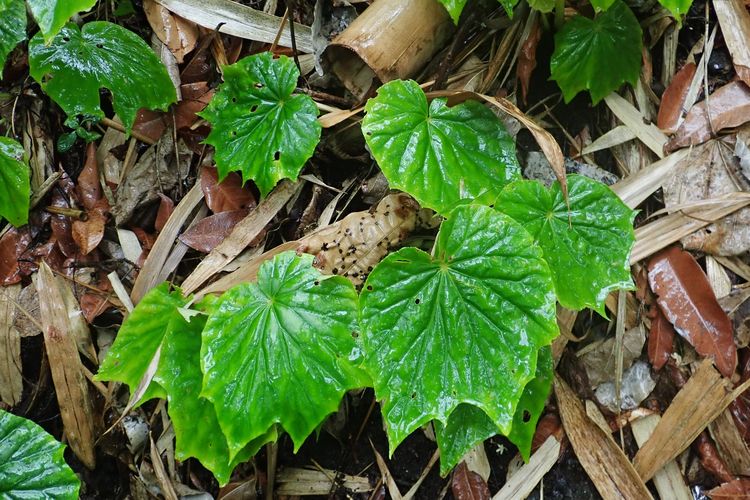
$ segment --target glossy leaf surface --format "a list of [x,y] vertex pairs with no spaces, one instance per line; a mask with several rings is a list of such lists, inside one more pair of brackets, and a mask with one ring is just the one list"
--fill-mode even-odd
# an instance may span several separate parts
[[681,20],[683,15],[687,14],[689,10],[693,0],[659,0],[659,3],[668,10],[669,10],[672,15],[678,22],[678,24],[681,24]]
[[309,96],[293,94],[300,73],[292,60],[284,56],[274,59],[269,51],[241,59],[236,63],[223,68],[224,82],[210,103],[199,115],[211,122],[212,130],[205,142],[216,148],[215,159],[221,180],[231,171],[240,170],[244,181],[253,180],[264,197],[280,180],[286,178],[296,179],[305,162],[311,157],[320,139],[321,127],[317,119],[317,107]]
[[566,205],[559,183],[555,182],[549,190],[539,182],[523,180],[509,185],[498,198],[495,207],[519,222],[534,238],[544,251],[544,256],[552,271],[558,300],[566,308],[579,310],[589,306],[605,316],[604,301],[610,292],[623,288],[633,288],[629,264],[630,252],[635,240],[632,223],[635,215],[606,185],[582,176],[570,175],[568,181],[570,212]]
[[294,252],[285,252],[260,266],[257,283],[244,283],[225,292],[209,317],[203,333],[201,360],[204,377],[202,395],[213,402],[232,456],[277,423],[291,436],[296,450],[328,414],[336,410],[344,393],[350,389],[367,385],[366,375],[358,368],[360,350],[356,340],[357,296],[352,283],[340,276],[326,277],[312,267],[312,255],[297,256]]
[[407,192],[418,200],[422,206],[434,209],[445,215],[462,199],[477,199],[481,203],[491,203],[507,183],[520,177],[520,170],[515,154],[515,144],[499,119],[488,109],[475,101],[468,101],[448,108],[445,98],[438,98],[429,103],[424,93],[414,81],[393,80],[379,88],[377,97],[369,100],[366,106],[367,113],[362,123],[362,129],[371,151],[392,187]]
[[96,2],[96,0],[27,0],[26,2],[44,38],[45,42],[49,42],[65,25],[69,21],[71,17],[79,12],[89,10]]
[[360,298],[361,320],[367,367],[372,377],[377,398],[381,400],[391,451],[413,430],[433,419],[446,424],[449,416],[460,403],[472,404],[486,413],[501,433],[509,433],[516,405],[526,384],[534,375],[538,348],[550,343],[558,331],[555,319],[555,301],[550,271],[539,249],[525,230],[510,218],[487,207],[466,204],[454,210],[442,225],[431,256],[415,248],[404,248],[386,257],[369,275]]
[[46,45],[40,33],[34,36],[29,43],[29,62],[31,75],[41,85],[43,90],[71,117],[82,115],[99,119],[105,116],[100,107],[99,89],[103,87],[112,91],[113,107],[129,133],[139,108],[165,109],[176,100],[175,90],[165,68],[147,44],[133,32],[109,22],[98,21],[85,24],[81,31],[74,23],[68,23],[54,38],[50,44]]
[[80,486],[80,481],[63,459],[64,446],[33,422],[0,409],[0,497],[11,499],[77,499]]
[[713,358],[718,369],[726,377],[731,377],[737,365],[737,350],[732,322],[717,300],[706,275],[690,253],[673,246],[658,253],[649,260],[648,269],[649,284],[657,297],[657,303],[666,318],[674,327],[677,332],[694,347],[699,354]]
[[578,15],[567,21],[555,36],[555,49],[550,63],[551,79],[556,81],[562,90],[566,103],[582,90],[589,90],[594,105],[625,82],[635,85],[641,68],[642,32],[637,19],[628,6],[621,0],[616,0],[609,9],[597,15],[594,20]]
[[0,0],[0,70],[2,70],[8,55],[20,42],[26,39],[26,8],[24,0]]
[[30,203],[30,174],[29,169],[24,160],[24,150],[22,145],[8,137],[0,137],[0,216],[5,218],[16,227],[27,223]]
[[[159,366],[153,379],[167,392],[168,411],[174,427],[176,439],[175,457],[179,460],[195,457],[214,474],[221,486],[225,485],[229,480],[232,471],[236,466],[256,454],[263,444],[276,439],[275,427],[270,429],[257,439],[250,443],[231,460],[226,440],[220,428],[214,407],[208,400],[199,396],[203,375],[200,370],[201,333],[206,321],[206,316],[202,314],[193,317],[188,323],[176,308],[169,316],[169,321],[166,327]],[[167,293],[160,286],[158,293]]]
[[606,11],[613,4],[615,0],[591,0],[591,4],[595,9],[597,12],[602,11]]

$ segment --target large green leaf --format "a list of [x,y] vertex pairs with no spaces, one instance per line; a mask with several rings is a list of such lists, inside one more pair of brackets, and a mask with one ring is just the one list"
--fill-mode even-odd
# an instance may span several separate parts
[[0,137],[0,216],[5,218],[16,227],[27,223],[30,200],[30,174],[29,169],[24,160],[24,149],[18,142],[6,137]]
[[73,16],[79,12],[90,9],[96,2],[96,0],[27,0],[28,7],[36,21],[44,38],[45,42],[50,42],[53,38]]
[[80,486],[80,481],[63,459],[63,455],[65,447],[33,422],[0,409],[0,499],[38,499],[73,500],[77,499]]
[[406,191],[413,196],[424,206],[446,215],[461,199],[478,199],[479,203],[491,202],[507,183],[520,177],[514,142],[499,119],[487,108],[475,101],[470,101],[448,108],[445,98],[438,98],[428,104],[425,94],[414,81],[394,80],[379,88],[377,97],[369,100],[366,106],[367,113],[362,123],[362,129],[371,151],[392,187]]
[[360,349],[356,340],[357,295],[351,282],[340,276],[326,277],[312,267],[312,255],[297,256],[294,252],[284,252],[261,266],[257,282],[238,285],[225,293],[210,315],[203,333],[201,360],[204,377],[202,394],[214,403],[218,417],[233,456],[250,441],[260,436],[278,422],[291,437],[296,450],[327,415],[336,410],[344,393],[350,389],[367,385],[368,379],[359,368]]
[[79,115],[100,119],[105,116],[100,107],[100,88],[104,87],[112,91],[113,107],[129,133],[139,108],[164,109],[177,100],[175,90],[164,66],[145,42],[134,33],[118,25],[102,21],[86,23],[81,31],[76,24],[69,23],[54,38],[48,46],[39,32],[29,42],[29,57],[30,73],[48,95],[71,117]]
[[311,157],[320,139],[321,127],[317,119],[317,108],[313,100],[305,95],[293,94],[300,73],[293,61],[285,56],[274,59],[269,51],[244,58],[236,63],[223,68],[224,82],[206,109],[200,115],[211,123],[212,131],[205,141],[216,148],[215,158],[220,178],[225,177],[230,171],[239,170],[244,180],[254,180],[262,195],[267,194],[279,180],[286,178],[296,179],[305,162]]
[[386,257],[369,275],[360,298],[361,320],[367,367],[373,379],[376,395],[382,402],[391,451],[413,430],[433,419],[446,424],[449,416],[460,403],[473,404],[488,415],[500,432],[510,432],[515,408],[525,385],[534,376],[538,347],[550,343],[558,331],[555,319],[555,298],[551,275],[541,251],[521,225],[488,207],[465,204],[454,210],[442,225],[431,256],[415,248],[404,248]]
[[24,0],[0,0],[0,73],[1,73],[8,54],[14,49],[17,44],[26,39],[26,9]]
[[[219,425],[214,407],[207,399],[199,397],[203,376],[200,366],[201,333],[206,322],[206,316],[202,314],[195,316],[188,322],[176,308],[170,315],[161,351],[160,362],[154,378],[167,393],[168,411],[174,427],[176,439],[175,457],[181,461],[194,456],[215,475],[220,485],[224,485],[229,481],[231,472],[236,466],[256,454],[263,444],[276,439],[276,430],[274,426],[265,433],[247,445],[231,461],[226,440]],[[160,286],[157,293],[166,294],[165,290]]]
[[594,20],[578,15],[569,20],[555,36],[555,48],[551,61],[551,79],[556,81],[562,90],[565,101],[569,102],[580,90],[589,90],[594,105],[625,82],[635,85],[640,73],[642,53],[642,32],[637,19],[628,6],[621,0],[616,0],[606,11],[598,14]]
[[589,307],[604,315],[604,301],[609,293],[617,289],[633,287],[629,265],[630,252],[635,241],[633,227],[635,212],[626,206],[606,185],[582,176],[570,175],[568,181],[570,211],[566,205],[559,183],[555,182],[549,190],[537,181],[518,181],[509,185],[502,193],[496,203],[496,208],[521,223],[541,247],[552,271],[558,300],[566,308],[578,310]]

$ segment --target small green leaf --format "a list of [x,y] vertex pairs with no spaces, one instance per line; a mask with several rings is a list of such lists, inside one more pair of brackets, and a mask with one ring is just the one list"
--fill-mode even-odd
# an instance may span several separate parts
[[610,6],[614,3],[615,0],[591,0],[591,4],[597,12],[602,12],[608,10]]
[[559,302],[565,307],[576,310],[590,307],[605,316],[604,301],[611,291],[633,287],[628,259],[634,242],[633,221],[636,213],[629,208],[605,185],[582,176],[570,175],[568,181],[570,212],[566,205],[559,183],[555,182],[549,190],[537,181],[518,181],[508,186],[497,200],[496,208],[519,222],[534,238],[541,247],[552,272]]
[[0,73],[1,75],[8,54],[21,42],[26,39],[26,7],[23,0],[0,0]]
[[534,9],[540,12],[545,13],[549,13],[553,11],[555,6],[555,0],[528,0],[529,6]]
[[507,183],[520,177],[520,168],[516,159],[514,142],[499,119],[487,108],[475,101],[468,101],[449,108],[445,98],[438,98],[428,104],[425,94],[414,81],[394,80],[380,87],[376,98],[370,99],[366,106],[367,113],[362,123],[362,129],[369,147],[392,188],[404,190],[414,197],[424,206],[446,215],[461,199],[477,199],[480,203],[491,202]]
[[389,255],[372,271],[365,284],[360,300],[360,314],[366,357],[365,365],[373,379],[376,396],[381,400],[391,451],[413,430],[433,419],[446,423],[450,415],[461,402],[475,405],[489,416],[500,432],[509,433],[516,405],[526,384],[534,375],[538,348],[551,342],[558,332],[555,316],[555,298],[551,275],[541,251],[521,225],[488,207],[466,205],[456,208],[442,225],[433,250],[434,258],[415,248],[405,248]]
[[204,377],[202,395],[212,401],[233,456],[250,441],[260,436],[278,422],[291,437],[296,450],[325,417],[336,410],[344,393],[348,390],[368,384],[367,378],[359,368],[360,349],[357,342],[357,295],[351,282],[340,276],[325,277],[312,267],[312,255],[297,256],[294,252],[285,252],[260,266],[257,283],[241,284],[227,291],[213,309],[203,333],[201,360]]
[[642,32],[636,16],[622,0],[616,0],[606,12],[599,13],[594,20],[578,15],[569,20],[555,36],[555,48],[551,61],[551,79],[556,81],[562,90],[565,101],[569,102],[580,90],[589,90],[594,105],[625,82],[635,85],[639,76],[642,56]]
[[499,433],[498,428],[484,411],[470,404],[460,404],[449,416],[447,426],[438,421],[434,421],[434,426],[436,438],[440,452],[440,474],[443,478],[460,462],[464,455],[477,445]]
[[167,392],[168,412],[174,427],[176,439],[175,457],[179,460],[184,460],[190,457],[196,458],[214,474],[220,485],[224,485],[229,481],[232,470],[240,463],[244,462],[256,454],[262,445],[277,438],[275,426],[247,445],[230,461],[228,446],[220,428],[214,407],[207,399],[199,397],[203,375],[200,370],[201,333],[206,322],[206,316],[202,314],[195,315],[189,323],[176,309],[170,314],[162,346],[160,362],[154,378]]
[[551,348],[547,346],[543,346],[538,353],[535,377],[526,385],[515,412],[511,431],[507,436],[518,448],[524,460],[528,462],[530,455],[532,441],[536,430],[537,423],[543,411],[552,386],[554,367]]
[[692,0],[659,0],[659,3],[668,10],[677,21],[681,25],[683,15],[687,14],[692,4]]
[[96,2],[96,0],[27,0],[28,7],[37,23],[46,43],[49,43],[53,38],[65,25],[69,21],[71,17],[79,12],[89,10]]
[[[127,384],[133,392],[147,372],[150,364],[157,352],[161,348],[170,323],[177,316],[181,318],[178,309],[186,305],[189,301],[182,296],[179,290],[171,292],[169,283],[163,283],[146,294],[122,325],[114,342],[102,363],[95,378],[102,381],[116,380]],[[167,394],[163,387],[154,380],[152,380],[145,394],[136,404],[140,404],[153,398],[166,398]]]
[[468,0],[438,0],[445,8],[449,14],[455,24],[458,24],[459,19],[462,12]]
[[300,73],[293,61],[283,55],[275,61],[269,51],[244,58],[236,63],[223,68],[224,82],[206,109],[199,115],[211,122],[212,130],[205,142],[214,146],[216,150],[215,157],[220,178],[224,178],[230,171],[240,170],[244,181],[253,180],[264,197],[280,180],[286,178],[296,179],[304,164],[312,155],[320,139],[321,126],[317,119],[318,109],[310,96],[293,94]]
[[24,159],[24,150],[22,145],[8,137],[0,137],[0,216],[4,217],[12,224],[17,227],[27,223],[30,200],[30,173]]
[[129,134],[137,112],[139,108],[164,109],[177,100],[175,90],[164,66],[145,42],[134,33],[115,24],[101,21],[87,23],[81,31],[74,23],[68,23],[50,44],[46,45],[40,33],[34,36],[29,43],[29,57],[30,73],[48,95],[71,117],[81,114],[90,116],[98,120],[104,118],[104,112],[100,108],[100,88],[104,87],[112,91],[113,107]]
[[80,481],[63,459],[63,455],[65,447],[33,422],[0,409],[0,498],[15,499],[48,499],[73,500],[77,499],[80,486]]

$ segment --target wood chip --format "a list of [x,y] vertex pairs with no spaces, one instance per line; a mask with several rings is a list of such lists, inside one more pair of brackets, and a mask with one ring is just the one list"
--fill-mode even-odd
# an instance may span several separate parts
[[298,468],[285,468],[277,474],[275,492],[279,495],[298,495],[302,496],[315,495],[323,495],[327,496],[331,493],[334,483],[339,484],[352,493],[365,493],[373,490],[368,478],[343,474],[333,470],[323,469],[318,470]]
[[643,445],[634,458],[634,466],[639,475],[645,480],[651,479],[657,471],[687,448],[710,423],[740,394],[750,386],[750,380],[733,390],[731,381],[723,377],[713,366],[711,360],[705,359],[674,398],[662,417],[651,438]]
[[731,472],[735,475],[750,476],[750,451],[747,445],[739,431],[734,421],[730,410],[726,408],[709,426],[709,431],[722,457]]
[[492,500],[513,500],[521,498],[526,498],[534,489],[542,478],[554,465],[559,457],[561,446],[559,441],[553,436],[549,436],[539,449],[530,457],[529,462],[521,467],[505,484],[501,490],[492,497]]
[[554,382],[554,388],[564,428],[579,461],[604,499],[652,499],[651,494],[623,452],[610,437],[589,419],[580,400],[568,385],[556,374]]

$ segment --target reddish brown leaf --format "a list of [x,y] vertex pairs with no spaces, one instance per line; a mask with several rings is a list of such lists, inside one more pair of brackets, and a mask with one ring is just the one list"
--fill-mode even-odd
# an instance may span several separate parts
[[181,90],[182,100],[174,107],[175,123],[176,130],[192,126],[197,121],[198,117],[196,113],[202,111],[208,104],[214,95],[215,91],[208,86],[207,82],[195,82],[181,85]]
[[531,447],[532,453],[538,449],[551,435],[555,436],[559,442],[562,442],[562,438],[564,434],[561,421],[555,413],[546,413],[539,421],[533,438]]
[[477,473],[468,469],[465,462],[461,462],[454,470],[451,483],[453,495],[456,500],[489,500],[491,497],[489,489],[485,480]]
[[648,264],[650,285],[657,297],[657,302],[668,321],[674,325],[676,331],[692,345],[699,354],[712,358],[720,372],[727,377],[731,377],[737,364],[737,351],[734,341],[731,321],[719,304],[705,274],[691,254],[673,246],[662,251],[652,257]]
[[94,286],[104,293],[97,293],[93,291],[84,293],[79,300],[80,304],[81,310],[87,322],[91,323],[100,315],[113,306],[108,300],[106,293],[112,290],[111,282],[106,278],[106,274],[101,273],[96,284]]
[[86,160],[83,168],[78,178],[75,191],[82,206],[87,210],[92,210],[102,198],[102,191],[99,176],[99,171],[96,156],[96,147],[93,142],[88,144],[86,152]]
[[242,209],[253,209],[256,205],[256,200],[249,188],[243,186],[241,176],[234,172],[230,173],[222,182],[218,183],[218,174],[215,167],[205,167],[201,169],[201,187],[203,191],[207,205],[212,212],[216,214],[227,211],[234,211]]
[[713,137],[715,133],[725,128],[735,127],[750,121],[750,87],[740,81],[733,81],[714,91],[709,97],[707,105],[705,100],[693,106],[690,110],[674,136],[665,146],[666,151],[673,151],[682,147],[700,144]]
[[517,68],[517,77],[521,85],[523,103],[526,104],[527,95],[529,83],[532,73],[535,68],[537,63],[536,58],[536,49],[542,33],[540,24],[538,18],[529,34],[527,39],[523,42],[518,59]]
[[664,132],[669,134],[673,133],[677,130],[689,88],[694,76],[696,69],[696,65],[692,62],[688,62],[675,74],[662,96],[657,119],[657,126]]
[[730,481],[708,491],[707,494],[713,500],[737,500],[750,498],[750,478],[738,478]]
[[[750,391],[746,391],[730,404],[729,409],[733,417],[735,424],[746,443],[750,444]],[[750,348],[743,348],[739,354],[739,364],[740,380],[737,384],[741,384],[750,378]]]
[[[190,247],[201,252],[208,253],[225,239],[231,232],[235,225],[248,215],[249,210],[244,209],[226,212],[223,212],[204,218],[178,237],[181,242]],[[262,231],[250,244],[251,247],[258,244],[265,236],[265,231]]]
[[733,476],[725,462],[720,456],[715,444],[710,438],[707,431],[703,430],[693,444],[699,456],[701,464],[707,471],[722,482],[727,482],[732,480]]
[[144,109],[140,109],[137,114],[133,127],[133,131],[149,139],[154,143],[158,142],[167,127],[167,117],[163,112]]
[[32,237],[27,227],[20,229],[12,228],[4,234],[0,240],[0,284],[5,286],[20,282],[22,275],[18,260],[21,255],[26,251],[30,244]]
[[[50,228],[59,248],[66,257],[74,256],[79,250],[75,242],[72,237],[70,217],[58,214],[51,214],[50,223]],[[63,175],[58,183],[59,189],[53,189],[50,202],[50,206],[58,208],[72,208],[71,205],[70,193],[73,189],[73,185],[67,175]],[[69,190],[65,188],[69,185]]]
[[97,247],[103,238],[105,226],[107,220],[105,215],[99,211],[93,211],[88,214],[87,220],[77,220],[72,223],[72,236],[83,255],[87,255]]
[[160,200],[160,204],[158,210],[155,222],[155,228],[157,232],[161,231],[174,210],[174,203],[172,199],[161,193],[159,193]]
[[195,53],[191,60],[186,64],[180,75],[180,79],[183,84],[192,83],[211,80],[214,75],[214,71],[212,65],[210,56],[212,51],[204,50]]
[[673,350],[675,331],[673,325],[667,320],[659,307],[653,307],[651,310],[651,325],[648,340],[648,354],[649,360],[656,371],[660,370],[668,361]]
[[167,9],[153,0],[144,0],[143,7],[148,21],[157,37],[165,44],[175,57],[178,63],[182,63],[185,55],[189,53],[195,48],[199,34],[198,28],[196,24],[172,13]]

